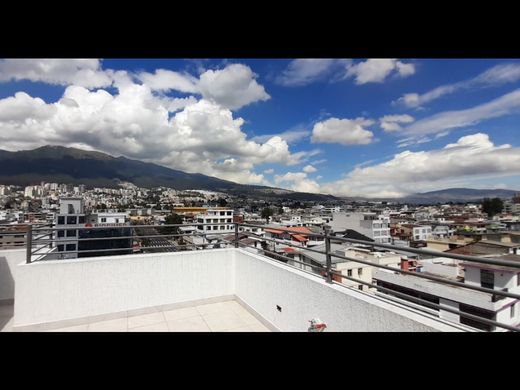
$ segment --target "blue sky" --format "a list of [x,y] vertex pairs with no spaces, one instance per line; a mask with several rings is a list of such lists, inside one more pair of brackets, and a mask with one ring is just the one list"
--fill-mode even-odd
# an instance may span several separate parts
[[396,196],[451,187],[500,188],[520,189],[520,146],[517,139],[520,108],[520,60],[464,59],[207,59],[190,60],[174,59],[0,60],[0,148],[10,150],[29,149],[48,144],[80,147],[152,162],[190,172],[198,172],[243,183],[269,185],[301,191],[350,196]]

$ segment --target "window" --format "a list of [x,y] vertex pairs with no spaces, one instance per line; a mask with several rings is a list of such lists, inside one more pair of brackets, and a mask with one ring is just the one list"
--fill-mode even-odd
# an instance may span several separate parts
[[63,252],[64,250],[64,245],[58,245],[57,248],[58,248],[58,252]]
[[480,271],[481,277],[481,287],[492,289],[494,289],[494,273],[488,270],[481,269],[483,270]]
[[203,226],[197,226],[198,231],[199,230],[203,230]]
[[227,222],[230,223],[233,221],[231,219],[227,219]]
[[73,214],[75,213],[73,204],[68,204],[68,214]]
[[349,269],[347,272],[347,276],[352,277],[352,269]]
[[224,230],[225,228],[225,226],[220,226],[220,230]]
[[78,223],[80,224],[84,224],[85,222],[85,216],[79,216],[78,219]]
[[229,211],[227,213],[228,216],[232,215],[232,213],[233,212]]
[[59,225],[64,225],[65,223],[65,217],[63,216],[58,216],[57,223]]
[[76,224],[77,222],[77,217],[75,216],[68,216],[67,219],[67,224]]
[[65,232],[64,230],[60,230],[57,232],[57,236],[59,237],[63,237],[65,236]]
[[76,251],[76,244],[67,244],[66,247],[66,251]]
[[225,212],[221,211],[223,212],[220,212],[220,215],[223,216],[225,215]]
[[358,288],[358,289],[362,291],[363,289],[363,285],[359,285]]
[[78,231],[74,230],[67,230],[66,236],[69,237],[76,237],[76,232]]
[[102,217],[101,220],[101,222],[106,222],[106,217]]
[[363,272],[363,270],[364,269],[360,268],[358,270],[358,276],[362,276]]

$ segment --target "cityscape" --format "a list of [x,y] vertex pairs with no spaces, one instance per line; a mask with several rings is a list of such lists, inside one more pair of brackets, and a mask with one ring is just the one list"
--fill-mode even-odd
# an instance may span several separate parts
[[[125,63],[114,60],[5,60],[0,60],[0,326],[2,332],[68,331],[135,332],[515,332],[520,330],[520,171],[515,134],[510,130],[517,122],[518,90],[510,90],[520,84],[520,62],[508,60],[324,60],[176,61]],[[313,94],[327,94],[310,115],[279,114],[276,107],[309,109]],[[403,92],[422,84],[397,85],[419,77],[423,71],[433,87],[420,93]],[[285,131],[262,133],[261,128],[273,126],[263,115],[285,123]],[[363,109],[355,114],[339,111],[337,98]],[[378,92],[387,100],[383,109],[368,104]],[[385,84],[395,89],[393,101],[388,90],[367,91]],[[20,93],[23,82],[36,85]],[[448,68],[454,73],[441,82]]]

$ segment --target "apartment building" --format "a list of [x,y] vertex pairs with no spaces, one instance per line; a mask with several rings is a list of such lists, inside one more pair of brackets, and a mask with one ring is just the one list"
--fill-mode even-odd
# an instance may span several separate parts
[[197,223],[204,224],[221,224],[219,225],[197,225],[197,230],[201,232],[208,233],[229,233],[234,232],[233,217],[233,209],[221,207],[215,208],[209,208],[203,213],[197,214],[194,219],[195,219]]
[[365,213],[358,212],[340,213],[333,212],[332,215],[332,220],[327,224],[332,227],[332,232],[343,231],[350,229],[354,230],[372,239],[378,243],[391,243],[390,228],[390,217],[367,212]]

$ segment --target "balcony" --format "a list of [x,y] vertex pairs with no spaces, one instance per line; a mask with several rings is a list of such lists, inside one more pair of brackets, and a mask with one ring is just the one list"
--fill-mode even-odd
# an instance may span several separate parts
[[[145,237],[160,237],[166,240],[165,249],[169,248],[175,252],[146,253],[106,256],[108,249],[89,250],[84,252],[101,252],[102,257],[85,257],[70,259],[52,259],[41,255],[41,249],[51,249],[54,241],[47,239],[53,228],[29,230],[27,248],[0,251],[0,306],[0,329],[18,331],[70,330],[75,331],[104,330],[127,331],[308,331],[311,319],[319,318],[327,324],[326,331],[467,331],[472,329],[442,317],[434,309],[478,320],[475,315],[462,313],[457,309],[415,298],[407,303],[405,295],[388,289],[338,273],[331,267],[333,257],[434,281],[487,294],[491,293],[518,299],[516,294],[467,285],[433,276],[398,269],[334,253],[330,249],[331,239],[393,249],[390,245],[310,233],[325,240],[325,253],[308,247],[297,249],[322,253],[327,259],[324,267],[300,267],[297,260],[266,250],[267,245],[249,246],[240,241],[240,236],[277,242],[276,239],[261,237],[251,232],[238,234],[240,227],[256,225],[235,224],[235,239],[230,241],[229,232],[219,249],[202,249],[214,244],[191,245],[199,250],[186,250],[190,245],[172,245],[165,237],[185,238],[188,234],[170,234],[138,235],[139,240]],[[480,262],[513,263],[507,261],[446,254],[445,256]],[[343,279],[370,287],[366,292],[347,286]],[[408,252],[433,255],[438,253],[421,249],[407,248]],[[133,229],[149,229],[149,226],[132,226]],[[514,326],[501,325],[507,329],[517,330]],[[497,321],[482,319],[495,326]]]
[[23,260],[25,250],[5,251],[0,257],[9,263],[14,284],[14,316],[5,322],[10,306],[2,306],[3,326],[14,331],[74,330],[165,331],[254,331],[259,330],[304,332],[308,330],[310,320],[317,317],[327,323],[327,331],[460,331],[461,328],[432,316],[386,299],[335,284],[329,284],[321,277],[286,265],[270,258],[241,249],[227,248],[185,252],[146,254],[45,261],[26,264]]

